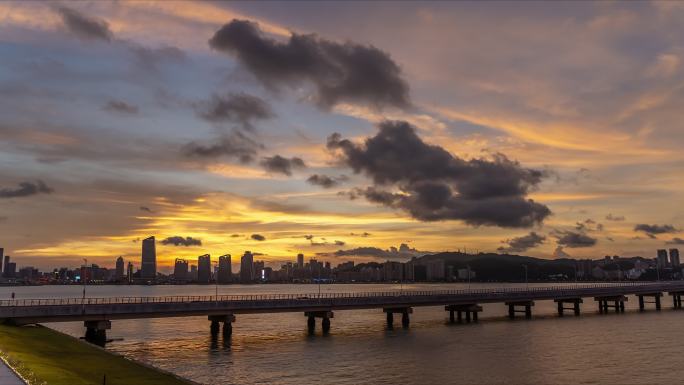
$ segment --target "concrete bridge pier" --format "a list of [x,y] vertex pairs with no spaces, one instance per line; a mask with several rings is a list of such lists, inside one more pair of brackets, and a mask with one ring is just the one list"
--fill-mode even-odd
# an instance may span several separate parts
[[305,312],[305,316],[307,317],[307,328],[309,333],[313,334],[315,330],[315,318],[322,318],[321,326],[322,324],[322,330],[324,334],[329,332],[331,324],[330,319],[335,317],[333,311],[312,311],[310,312]]
[[676,309],[681,309],[682,307],[682,302],[681,297],[684,293],[684,292],[671,292],[667,293],[673,298],[673,308]]
[[383,311],[387,316],[387,325],[388,329],[393,329],[393,314],[398,313],[402,315],[402,325],[404,328],[408,328],[410,324],[410,318],[409,314],[413,313],[411,307],[402,307],[398,308],[384,308]]
[[[531,311],[531,307],[535,305],[534,301],[528,300],[529,301],[524,301],[504,302],[508,307],[508,315],[510,319],[515,319],[515,313],[524,313],[526,319],[531,319],[532,315]],[[523,310],[518,310],[519,307],[523,307]]]
[[[661,310],[661,302],[660,298],[664,295],[663,294],[662,292],[656,292],[652,293],[638,294],[639,304],[639,309],[640,311],[644,311],[645,307],[645,303],[654,303],[655,305],[655,309],[657,310]],[[644,297],[653,297],[653,302],[649,302],[645,301]]]
[[594,297],[595,301],[597,301],[599,305],[599,313],[607,313],[609,307],[613,307],[616,313],[624,313],[625,309],[625,302],[629,300],[626,296],[622,295],[616,296]]
[[[580,298],[564,298],[562,299],[556,299],[553,301],[557,303],[558,310],[558,314],[561,318],[564,314],[564,310],[573,310],[575,316],[580,316],[580,303],[583,303],[583,300]],[[566,302],[574,306],[570,307],[565,307]]]
[[99,320],[95,321],[84,321],[84,326],[86,327],[85,340],[92,343],[99,345],[104,346],[107,340],[106,334],[106,330],[111,329],[111,321],[105,320]]
[[223,325],[223,333],[224,337],[228,337],[232,335],[232,323],[235,322],[235,316],[232,314],[227,314],[223,315],[209,315],[208,320],[212,322],[210,328],[212,336],[217,336],[221,327],[221,322]]
[[464,304],[460,305],[445,305],[445,311],[449,311],[449,315],[450,323],[455,323],[456,319],[455,314],[457,317],[458,323],[461,323],[463,319],[463,313],[465,313],[466,322],[468,323],[471,322],[471,314],[472,316],[472,321],[477,323],[478,319],[478,312],[482,312],[482,307],[476,304]]

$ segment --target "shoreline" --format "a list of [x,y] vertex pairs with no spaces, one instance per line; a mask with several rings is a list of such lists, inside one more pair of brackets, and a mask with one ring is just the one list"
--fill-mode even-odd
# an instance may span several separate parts
[[181,377],[167,371],[137,360],[127,358],[122,355],[91,344],[61,332],[42,325],[30,326],[18,326],[0,325],[0,354],[9,367],[29,385],[60,385],[101,384],[106,378],[106,384],[113,385],[135,384],[140,385],[199,385],[199,383]]
[[[282,282],[226,283],[219,283],[218,286],[222,287],[229,286],[252,286],[307,285],[315,286],[322,285],[392,285],[402,284],[407,285],[415,284],[428,285],[461,284],[571,284],[621,283],[657,282],[657,280],[626,280],[581,280],[577,281],[571,280],[531,280],[527,282],[523,281],[455,281],[371,281],[356,282],[338,281],[321,282],[320,284],[316,282]],[[139,283],[88,283],[88,286],[112,286],[116,287],[139,286],[209,286],[213,287],[217,284],[213,283],[153,283],[149,284]],[[53,286],[73,286],[82,287],[84,284],[68,283],[54,283],[10,284],[0,283],[0,287],[30,287]],[[680,281],[684,279],[664,279],[659,282]]]

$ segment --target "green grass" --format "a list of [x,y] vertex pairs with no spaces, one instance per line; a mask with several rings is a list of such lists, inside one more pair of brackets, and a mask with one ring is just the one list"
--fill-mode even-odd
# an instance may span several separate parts
[[106,375],[106,385],[188,385],[189,383],[169,375],[141,365],[82,342],[71,337],[45,327],[37,326],[18,327],[0,324],[0,353],[26,378],[33,384],[64,385],[95,385],[103,383],[103,375]]

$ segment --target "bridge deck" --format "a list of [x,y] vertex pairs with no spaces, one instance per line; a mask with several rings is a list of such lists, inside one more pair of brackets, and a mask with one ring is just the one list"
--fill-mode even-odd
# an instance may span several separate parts
[[283,294],[206,296],[136,297],[39,299],[0,300],[0,318],[19,324],[89,320],[104,320],[234,314],[291,312],[304,312],[382,308],[430,306],[545,300],[632,295],[644,295],[662,292],[684,292],[684,282],[652,283],[598,284],[525,288],[476,289],[472,290],[371,292],[357,293]]

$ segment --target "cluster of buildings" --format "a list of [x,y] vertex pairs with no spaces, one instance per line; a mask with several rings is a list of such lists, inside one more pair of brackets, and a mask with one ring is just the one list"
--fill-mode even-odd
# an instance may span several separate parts
[[[142,240],[140,268],[136,269],[131,261],[126,261],[121,257],[117,258],[113,269],[87,263],[76,269],[62,267],[49,272],[41,272],[33,267],[23,267],[18,270],[15,262],[0,249],[0,259],[2,263],[1,284],[75,284],[84,283],[157,284],[218,283],[216,284],[271,282],[285,283],[334,282],[424,282],[490,280],[485,271],[479,277],[476,270],[467,265],[437,256],[413,258],[407,262],[389,261],[382,263],[373,262],[357,264],[353,261],[343,262],[333,268],[329,262],[323,262],[313,258],[305,262],[303,254],[298,254],[295,260],[283,264],[278,268],[266,266],[264,260],[254,260],[258,254],[247,251],[240,257],[238,271],[234,272],[231,255],[226,254],[213,261],[209,254],[202,255],[193,260],[179,258],[175,260],[173,272],[167,275],[158,272],[155,240],[153,236]],[[682,279],[679,249],[658,250],[656,259],[608,257],[599,260],[585,259],[568,261],[574,264],[574,278],[567,274],[548,275],[537,279],[617,280],[628,279]]]
[[576,261],[576,274],[579,279],[586,280],[635,280],[644,278],[646,275],[650,279],[682,279],[682,269],[679,252],[678,248],[670,248],[668,256],[668,250],[664,249],[657,250],[657,257],[654,259],[648,259],[637,257],[632,259],[631,267],[627,269],[623,269],[623,259],[618,256],[606,256],[601,260],[584,259]]

